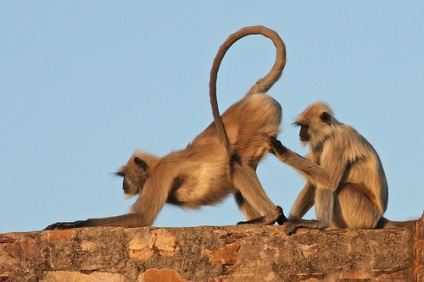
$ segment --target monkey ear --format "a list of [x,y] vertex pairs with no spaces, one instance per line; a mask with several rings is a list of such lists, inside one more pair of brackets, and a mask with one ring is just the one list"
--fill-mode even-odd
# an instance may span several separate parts
[[323,112],[321,115],[321,120],[329,125],[331,124],[331,115],[327,112]]
[[136,157],[135,156],[134,161],[142,170],[147,170],[148,166],[146,162],[138,157]]

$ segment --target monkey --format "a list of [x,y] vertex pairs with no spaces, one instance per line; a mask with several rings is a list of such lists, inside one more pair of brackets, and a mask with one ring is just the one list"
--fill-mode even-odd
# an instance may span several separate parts
[[[363,229],[386,228],[398,226],[397,222],[391,222],[383,217],[388,201],[388,186],[382,163],[374,147],[361,135],[354,128],[339,122],[334,116],[333,112],[325,102],[316,102],[305,109],[296,120],[295,125],[300,126],[299,138],[303,145],[309,145],[309,150],[305,158],[293,152],[274,137],[270,137],[270,144],[279,160],[292,167],[306,178],[307,182],[295,201],[285,227],[285,232],[289,235],[295,232],[297,228],[303,227],[315,229],[338,228],[352,228]],[[302,220],[303,215],[315,204],[317,220]]]
[[[117,173],[123,180],[123,193],[129,196],[139,195],[129,214],[111,217],[83,220],[72,222],[59,222],[48,226],[46,230],[101,226],[139,227],[152,225],[165,203],[188,208],[196,209],[204,205],[215,205],[231,194],[248,221],[240,223],[265,224],[283,223],[286,219],[281,208],[273,204],[266,194],[256,174],[256,168],[261,160],[271,149],[268,136],[277,136],[282,118],[282,107],[278,102],[266,93],[280,77],[286,62],[286,49],[284,43],[276,32],[263,26],[252,26],[243,28],[229,36],[227,40],[221,45],[213,62],[210,74],[209,93],[214,121],[184,149],[172,152],[162,157],[155,156],[149,153],[136,151]],[[276,47],[276,61],[266,76],[256,82],[242,99],[230,106],[221,116],[219,110],[216,95],[216,84],[219,67],[228,49],[237,41],[246,36],[255,34],[262,35],[270,39]]]

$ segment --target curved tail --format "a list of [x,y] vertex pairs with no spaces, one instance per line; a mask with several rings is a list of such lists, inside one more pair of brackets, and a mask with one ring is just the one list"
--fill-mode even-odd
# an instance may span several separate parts
[[377,226],[378,229],[385,229],[403,227],[411,227],[414,223],[417,220],[399,221],[392,221],[382,217],[378,223]]
[[258,80],[255,85],[251,87],[251,88],[245,96],[249,96],[256,93],[266,93],[280,77],[286,63],[286,49],[284,43],[276,32],[263,26],[250,26],[241,29],[238,31],[230,35],[225,42],[221,45],[215,58],[211,69],[209,86],[210,90],[210,102],[212,107],[212,111],[220,143],[226,148],[228,155],[232,154],[228,138],[219,111],[216,93],[216,84],[218,71],[223,58],[230,47],[238,40],[248,35],[260,34],[272,40],[272,41],[276,48],[276,60],[272,68],[266,76]]

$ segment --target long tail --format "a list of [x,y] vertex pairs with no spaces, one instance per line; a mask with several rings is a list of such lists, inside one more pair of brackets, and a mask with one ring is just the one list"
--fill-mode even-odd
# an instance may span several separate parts
[[286,63],[286,49],[284,43],[276,32],[263,26],[251,26],[243,28],[229,36],[225,42],[221,45],[215,58],[211,69],[209,86],[210,90],[210,102],[212,107],[212,111],[218,135],[221,145],[224,145],[229,156],[232,154],[228,138],[219,111],[216,92],[217,75],[221,62],[229,48],[238,40],[248,35],[260,34],[272,40],[276,48],[276,60],[270,72],[264,77],[258,80],[254,86],[249,90],[245,97],[256,93],[266,93],[280,77]]
[[412,226],[415,221],[416,223],[416,220],[400,221],[392,221],[382,217],[379,222],[377,226],[377,228],[381,229],[385,229],[401,227],[408,227]]

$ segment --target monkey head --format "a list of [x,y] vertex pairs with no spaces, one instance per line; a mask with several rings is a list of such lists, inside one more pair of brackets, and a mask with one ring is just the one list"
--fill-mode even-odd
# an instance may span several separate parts
[[123,185],[122,187],[125,194],[129,197],[139,194],[142,190],[147,179],[148,179],[151,166],[156,163],[157,158],[149,154],[136,152],[132,155],[126,165],[122,166],[116,174],[119,176],[123,177]]
[[321,145],[332,134],[334,129],[333,125],[337,122],[333,115],[331,108],[326,104],[322,102],[316,102],[307,108],[299,115],[294,124],[300,126],[299,137],[303,145],[309,144],[314,147]]

